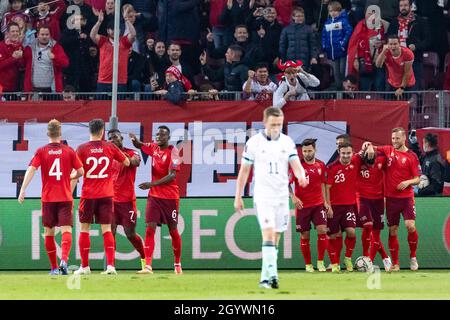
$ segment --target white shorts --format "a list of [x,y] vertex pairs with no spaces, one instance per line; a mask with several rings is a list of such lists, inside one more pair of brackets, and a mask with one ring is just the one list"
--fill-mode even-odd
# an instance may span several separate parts
[[256,210],[257,214],[258,221],[262,230],[272,228],[277,232],[281,233],[287,230],[289,223],[290,212],[289,207],[289,198],[285,201],[254,201],[254,206]]

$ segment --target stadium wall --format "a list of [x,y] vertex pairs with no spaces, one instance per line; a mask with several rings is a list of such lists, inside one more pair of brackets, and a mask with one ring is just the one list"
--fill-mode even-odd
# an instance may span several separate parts
[[[180,204],[180,219],[179,228],[183,242],[182,264],[184,269],[260,269],[261,259],[260,245],[261,237],[251,199],[245,198],[246,211],[244,215],[234,213],[232,198],[182,198]],[[49,264],[45,250],[39,199],[28,199],[21,205],[14,199],[2,199],[0,203],[0,270],[47,269]],[[416,198],[417,226],[419,234],[418,258],[421,268],[450,268],[450,202],[448,198]],[[291,228],[285,233],[280,242],[279,263],[280,268],[289,269],[305,268],[299,245],[299,234],[295,232],[294,210],[291,210]],[[154,269],[172,269],[173,256],[169,231],[165,228],[158,228],[156,235],[156,244],[154,256]],[[123,230],[119,226],[117,238],[116,264],[118,269],[136,269],[140,267],[139,256],[124,235]],[[104,264],[103,243],[99,226],[94,224],[91,233],[91,267],[102,270]],[[77,217],[78,200],[76,200],[72,251],[69,260],[69,265],[80,265],[80,259],[77,240],[80,229]],[[399,232],[400,240],[400,259],[402,267],[409,268],[409,250],[406,239],[406,230],[402,225]],[[137,199],[138,214],[137,231],[141,236],[145,235],[145,211],[146,199]],[[311,245],[313,260],[316,256],[316,233],[312,232]],[[357,244],[353,257],[361,256],[360,229]],[[382,237],[387,248],[387,230],[383,230]],[[58,231],[56,238],[59,245],[61,236]],[[382,265],[378,256],[375,263]],[[57,250],[60,257],[60,246]]]

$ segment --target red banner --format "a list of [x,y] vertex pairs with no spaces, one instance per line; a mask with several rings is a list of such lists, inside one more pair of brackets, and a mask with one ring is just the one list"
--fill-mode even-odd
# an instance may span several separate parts
[[[403,101],[338,100],[329,99],[304,102],[291,102],[282,109],[285,114],[286,121],[346,121],[348,125],[348,131],[354,139],[353,144],[358,145],[364,140],[370,140],[378,144],[390,144],[390,131],[393,127],[400,126],[408,129],[409,109],[408,103]],[[118,101],[117,113],[119,120],[124,122],[141,121],[145,140],[151,139],[151,122],[190,122],[194,121],[213,122],[228,122],[245,121],[249,123],[262,120],[262,112],[270,103],[263,104],[249,101],[221,101],[189,102],[179,107],[164,101]],[[23,102],[8,102],[0,105],[0,120],[5,119],[9,122],[16,122],[21,123],[28,121],[47,122],[54,117],[62,122],[85,122],[95,118],[101,118],[108,122],[111,112],[111,101],[77,101],[73,102],[51,101],[40,101],[31,103]]]
[[[225,129],[240,129],[261,128],[263,110],[270,105],[247,101],[191,102],[178,106],[162,101],[118,101],[118,123],[133,123],[134,127],[120,129],[126,132],[140,133],[142,141],[150,141],[155,124],[168,124],[194,132],[189,139],[183,139],[183,135],[178,135],[174,142],[181,142],[190,147],[190,162],[183,165],[179,178],[182,196],[232,196],[234,187],[230,181],[236,179],[240,154],[238,148],[243,146],[246,138],[233,133],[234,137],[226,136]],[[317,100],[305,102],[291,102],[282,109],[285,114],[286,127],[284,131],[299,144],[305,137],[314,137],[327,144],[319,147],[324,152],[321,158],[326,162],[335,150],[334,139],[338,134],[349,133],[355,148],[359,148],[364,140],[368,140],[378,144],[390,144],[391,128],[401,126],[408,129],[409,107],[407,102],[398,101],[336,100]],[[12,183],[0,187],[0,197],[15,196],[10,189],[16,186],[11,174],[26,169],[27,162],[37,146],[45,140],[45,127],[41,127],[54,117],[63,123],[63,137],[75,148],[87,135],[86,123],[93,118],[101,118],[108,122],[111,112],[111,101],[77,101],[73,102],[55,101],[40,101],[35,103],[23,102],[9,102],[0,104],[0,120],[4,124],[17,125],[8,129],[0,127],[3,142],[5,146],[2,151],[11,161],[0,162],[0,175]],[[148,179],[149,168],[144,167],[142,173],[138,172],[138,179]],[[64,123],[85,123],[82,127],[75,126],[65,129]],[[219,163],[215,157],[219,152],[224,160]],[[205,134],[208,129],[219,133],[219,137],[209,133]],[[203,129],[196,131],[196,126],[201,121]],[[212,159],[206,159],[213,153]]]

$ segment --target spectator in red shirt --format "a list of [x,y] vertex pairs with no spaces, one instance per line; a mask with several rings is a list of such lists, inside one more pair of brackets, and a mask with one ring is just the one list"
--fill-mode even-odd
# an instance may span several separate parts
[[[114,25],[110,23],[107,27],[108,37],[97,34],[104,18],[104,13],[101,11],[98,16],[98,20],[92,29],[90,35],[93,42],[99,47],[100,55],[100,61],[98,78],[97,83],[97,92],[112,92],[113,62]],[[119,51],[118,74],[118,92],[127,92],[127,87],[128,61],[129,51],[136,37],[136,33],[132,24],[129,20],[129,10],[126,10],[123,15],[126,24],[129,30],[128,36],[119,37]]]
[[0,42],[0,72],[2,76],[0,78],[0,84],[3,88],[3,92],[13,92],[18,91],[18,87],[19,69],[24,66],[23,53],[23,48],[19,38],[20,36],[20,29],[18,24],[11,22],[8,26],[5,40]]
[[416,82],[412,67],[414,59],[414,54],[410,49],[400,46],[400,41],[398,35],[389,35],[387,45],[384,45],[382,52],[379,55],[376,60],[376,65],[379,69],[384,65],[386,66],[387,74],[387,85],[391,90],[395,91],[395,95],[399,98],[405,90],[412,90]]

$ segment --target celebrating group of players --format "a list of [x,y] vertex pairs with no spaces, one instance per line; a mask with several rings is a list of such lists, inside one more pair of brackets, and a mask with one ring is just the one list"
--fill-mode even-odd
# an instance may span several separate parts
[[[341,252],[343,245],[342,231],[346,233],[345,244],[346,248],[344,261],[347,271],[353,271],[352,255],[356,242],[355,229],[358,225],[363,228],[362,237],[363,255],[373,261],[378,251],[381,254],[386,271],[400,271],[398,229],[402,213],[408,233],[408,241],[410,249],[410,270],[418,270],[416,254],[418,236],[415,226],[414,192],[411,186],[419,183],[420,169],[417,156],[405,146],[406,136],[404,128],[394,128],[392,132],[392,146],[374,146],[369,142],[364,143],[360,152],[356,153],[347,135],[337,136],[338,158],[327,166],[315,157],[316,151],[316,139],[306,139],[301,143],[302,160],[299,159],[297,148],[291,138],[281,132],[284,121],[283,112],[277,108],[269,107],[264,112],[264,130],[250,138],[246,144],[238,177],[234,206],[239,213],[243,210],[242,194],[253,166],[254,203],[262,235],[262,262],[261,279],[259,284],[260,288],[279,288],[279,282],[277,268],[278,243],[282,232],[287,231],[289,218],[289,192],[296,209],[296,228],[301,234],[300,245],[305,261],[307,272],[313,272],[314,268],[311,262],[310,239],[311,222],[315,225],[318,235],[317,245],[318,256],[317,267],[320,272],[326,271],[323,259],[327,249],[330,258],[332,272],[339,272]],[[380,238],[380,232],[384,226],[384,209],[385,205],[389,232],[389,247],[392,257],[392,261],[386,253]],[[291,182],[295,182],[295,193],[290,187]],[[289,180],[288,166],[291,172]],[[359,208],[356,206],[359,197]]]
[[[141,143],[133,133],[129,134],[134,146],[152,158],[152,180],[138,185],[143,190],[150,189],[146,209],[146,234],[144,242],[135,231],[137,218],[135,188],[136,169],[141,162],[139,152],[123,147],[123,137],[118,129],[108,131],[108,141],[103,140],[105,125],[102,119],[94,119],[89,122],[90,141],[80,145],[76,151],[63,143],[61,135],[61,122],[52,119],[48,124],[47,134],[51,142],[37,150],[27,169],[18,199],[21,204],[25,199],[25,191],[32,179],[36,170],[41,166],[42,188],[42,220],[45,231],[45,246],[51,265],[50,275],[68,274],[67,265],[72,243],[73,209],[73,193],[79,178],[83,175],[83,183],[78,211],[81,230],[78,241],[81,259],[81,267],[73,273],[80,275],[87,275],[91,273],[89,265],[90,237],[89,229],[92,223],[101,224],[107,265],[103,274],[116,274],[115,263],[115,235],[117,226],[122,225],[128,239],[141,256],[141,274],[152,273],[152,259],[155,243],[154,236],[157,225],[168,224],[174,255],[174,270],[176,274],[182,274],[181,261],[181,238],[176,227],[178,222],[179,192],[175,174],[181,169],[177,149],[169,145],[170,131],[167,126],[159,126],[155,143]],[[55,238],[55,227],[61,227],[62,236],[61,243],[62,254],[59,267],[57,261]]]
[[[374,146],[369,142],[364,143],[360,152],[355,152],[348,135],[337,136],[337,159],[327,166],[316,157],[316,139],[305,139],[301,144],[302,161],[298,156],[297,149],[291,138],[281,132],[284,121],[283,111],[269,106],[264,112],[265,130],[247,140],[237,181],[234,207],[238,213],[243,209],[242,194],[253,165],[254,167],[254,202],[262,235],[262,252],[263,258],[260,287],[278,289],[277,249],[281,234],[289,225],[289,193],[296,208],[296,230],[301,233],[300,246],[308,272],[315,271],[311,261],[310,242],[311,221],[317,230],[317,269],[321,272],[327,271],[324,262],[325,250],[329,255],[332,272],[339,272],[343,242],[342,232],[346,232],[344,264],[349,272],[353,270],[352,255],[356,242],[355,227],[363,227],[362,238],[363,255],[373,261],[378,251],[381,255],[386,271],[400,270],[399,257],[398,229],[402,213],[407,228],[411,270],[418,270],[416,254],[418,236],[415,226],[414,194],[411,186],[419,183],[420,169],[417,156],[406,147],[406,134],[403,128],[392,129],[392,146]],[[48,136],[51,142],[37,150],[27,169],[18,199],[21,204],[25,197],[25,192],[37,169],[41,166],[42,188],[42,220],[45,231],[45,246],[51,265],[50,275],[67,274],[67,265],[72,243],[73,207],[73,193],[79,178],[84,176],[78,212],[81,229],[78,241],[82,265],[74,274],[85,275],[92,273],[89,266],[90,236],[90,224],[101,224],[107,265],[103,274],[115,274],[116,227],[121,224],[129,241],[141,256],[141,274],[153,273],[152,260],[155,243],[154,236],[157,225],[168,224],[174,255],[174,272],[181,275],[181,238],[177,229],[179,209],[179,193],[176,176],[181,164],[177,148],[169,145],[170,131],[167,126],[159,126],[154,143],[142,143],[133,133],[128,134],[134,146],[152,158],[152,181],[139,184],[139,189],[149,189],[146,210],[146,233],[144,242],[136,232],[136,199],[134,186],[137,168],[141,160],[138,152],[124,147],[121,132],[116,129],[108,131],[108,141],[103,140],[105,125],[101,118],[89,121],[90,141],[80,145],[75,151],[62,142],[60,121],[52,120],[48,123]],[[389,250],[393,260],[388,257],[380,238],[380,233],[384,226],[385,206],[389,232]],[[55,240],[55,227],[62,227],[61,260],[58,267]],[[289,186],[295,182],[295,192]]]
[[[302,188],[295,179],[291,179],[290,183],[295,182],[295,193],[291,192],[292,200],[296,208],[296,230],[301,233],[300,245],[305,261],[307,272],[313,272],[309,240],[312,221],[315,225],[318,235],[317,249],[318,253],[317,267],[319,271],[326,271],[323,259],[327,248],[334,273],[340,271],[340,260],[343,243],[342,231],[346,233],[344,263],[348,271],[353,271],[352,253],[356,243],[355,227],[362,227],[361,236],[363,255],[373,261],[377,253],[380,253],[386,271],[399,271],[399,245],[397,236],[401,212],[408,230],[408,241],[410,249],[410,270],[418,270],[416,254],[418,236],[415,227],[415,212],[412,185],[419,183],[420,169],[417,156],[405,146],[406,136],[404,129],[396,128],[392,130],[392,146],[383,146],[375,147],[369,142],[365,143],[361,151],[355,154],[348,134],[341,135],[336,138],[338,158],[327,166],[315,157],[316,149],[316,139],[305,139],[300,146],[303,158],[301,163],[305,171],[309,184]],[[380,238],[380,233],[384,226],[384,212],[385,204],[389,231],[389,247],[393,262],[387,254]]]

